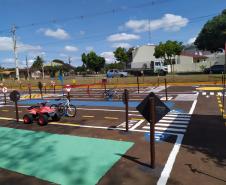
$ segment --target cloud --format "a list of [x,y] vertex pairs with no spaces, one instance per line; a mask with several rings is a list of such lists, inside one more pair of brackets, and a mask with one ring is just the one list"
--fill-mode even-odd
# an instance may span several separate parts
[[165,14],[162,18],[153,20],[150,21],[146,19],[142,20],[130,20],[125,23],[124,27],[127,28],[131,29],[135,32],[144,32],[149,30],[149,29],[153,31],[155,30],[162,29],[166,31],[178,31],[183,27],[184,27],[188,24],[189,20],[179,15],[169,14]]
[[68,45],[64,47],[64,50],[71,52],[75,52],[78,51],[78,48],[74,46],[72,46]]
[[115,60],[114,53],[109,51],[110,52],[103,52],[99,55],[103,57],[104,57],[107,63],[111,63],[115,62],[116,58]]
[[92,46],[88,46],[84,49],[89,52],[94,50],[94,47]]
[[42,28],[38,30],[40,31],[38,32],[43,32],[45,36],[47,36],[62,40],[69,39],[70,37],[70,35],[64,30],[60,28],[55,29],[57,30],[48,29],[50,28],[46,29]]
[[119,34],[114,34],[107,37],[107,40],[110,42],[116,42],[120,41],[118,42],[123,41],[136,40],[140,39],[140,36],[138,35],[133,34],[121,33],[117,33]]
[[188,43],[189,45],[194,43],[197,37],[193,37],[191,38],[187,41],[187,45]]
[[[15,66],[15,62],[14,58],[4,58],[1,63],[1,64],[3,67],[7,67],[14,68]],[[20,61],[19,59],[18,64],[19,62],[19,67],[21,68],[25,68],[26,66],[26,60],[25,60]],[[34,60],[35,59],[29,59],[28,61],[28,65],[29,67],[33,64]]]
[[133,47],[128,43],[116,43],[112,44],[112,47],[115,48],[121,47],[124,48],[129,49],[127,48]]
[[[42,49],[41,46],[37,45],[35,45],[25,44],[19,41],[17,41],[17,46],[18,52],[36,51],[40,51]],[[0,37],[0,51],[12,51],[13,49],[13,42],[11,37]]]

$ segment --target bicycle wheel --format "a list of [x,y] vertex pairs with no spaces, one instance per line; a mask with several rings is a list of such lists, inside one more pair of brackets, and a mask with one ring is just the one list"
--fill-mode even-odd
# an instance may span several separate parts
[[59,107],[58,105],[58,112],[61,117],[65,115],[65,113],[67,113],[65,109],[66,109],[64,105],[60,105]]
[[76,106],[70,104],[69,107],[66,108],[66,112],[69,117],[75,117],[77,110],[76,111]]
[[50,108],[54,110],[55,111],[59,110],[58,109],[58,105],[57,104],[53,104],[49,106],[51,107]]

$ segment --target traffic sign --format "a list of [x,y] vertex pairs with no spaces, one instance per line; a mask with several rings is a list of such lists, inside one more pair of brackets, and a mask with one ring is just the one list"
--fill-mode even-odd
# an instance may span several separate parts
[[67,92],[70,92],[71,90],[71,85],[66,85],[65,88]]
[[136,108],[143,116],[148,122],[151,122],[152,120],[152,116],[150,108],[150,103],[149,98],[154,98],[155,104],[156,113],[155,122],[157,122],[169,112],[171,110],[155,95],[152,91]]
[[10,100],[14,102],[17,102],[20,98],[20,93],[17,91],[15,90],[11,92],[10,95]]
[[51,81],[51,85],[54,86],[55,84],[55,82],[53,81]]
[[8,90],[7,87],[3,87],[2,90],[3,93],[7,93]]

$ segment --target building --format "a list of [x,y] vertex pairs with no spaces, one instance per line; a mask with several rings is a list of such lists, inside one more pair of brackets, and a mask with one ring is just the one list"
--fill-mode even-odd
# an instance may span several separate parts
[[[182,51],[180,55],[175,57],[175,63],[173,66],[173,70],[175,73],[192,72],[201,72],[205,69],[203,68],[209,67],[213,64],[212,63],[210,60],[206,60],[209,58],[203,54],[205,53],[200,52],[184,51]],[[168,72],[171,72],[171,67],[172,66],[168,65]]]
[[[219,64],[223,65],[225,60],[225,56],[224,53],[211,53],[207,51],[197,51],[197,47],[196,49],[195,46],[191,49],[186,49],[185,47],[185,50],[181,52],[181,55],[177,56],[175,56],[174,60],[173,71],[177,73],[194,72],[202,72],[204,69],[209,67],[215,64]],[[154,57],[154,55],[155,45],[143,45],[143,46],[135,48],[132,55],[132,59],[131,68],[134,69],[150,69],[152,61],[163,61],[163,59],[158,59]],[[168,65],[168,72],[171,72],[171,67],[172,66]]]
[[143,69],[150,68],[151,62],[152,61],[163,61],[163,59],[159,59],[155,58],[154,53],[155,49],[155,45],[143,45],[143,46],[135,48],[132,53],[132,59],[131,68],[134,69]]

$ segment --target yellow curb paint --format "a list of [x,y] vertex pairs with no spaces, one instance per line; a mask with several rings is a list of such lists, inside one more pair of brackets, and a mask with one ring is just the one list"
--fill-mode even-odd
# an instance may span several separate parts
[[9,112],[9,110],[2,110],[2,112]]
[[112,117],[103,117],[106,119],[110,119],[115,120],[120,118]]
[[81,117],[89,118],[93,118],[95,116],[83,116]]
[[198,87],[200,88],[196,88],[196,90],[201,90],[204,91],[202,90],[207,91],[219,91],[224,89],[221,87]]
[[56,122],[50,122],[47,124],[57,125],[61,125],[70,126],[79,127],[80,125],[81,124],[76,124],[64,123],[58,122],[60,123]]

